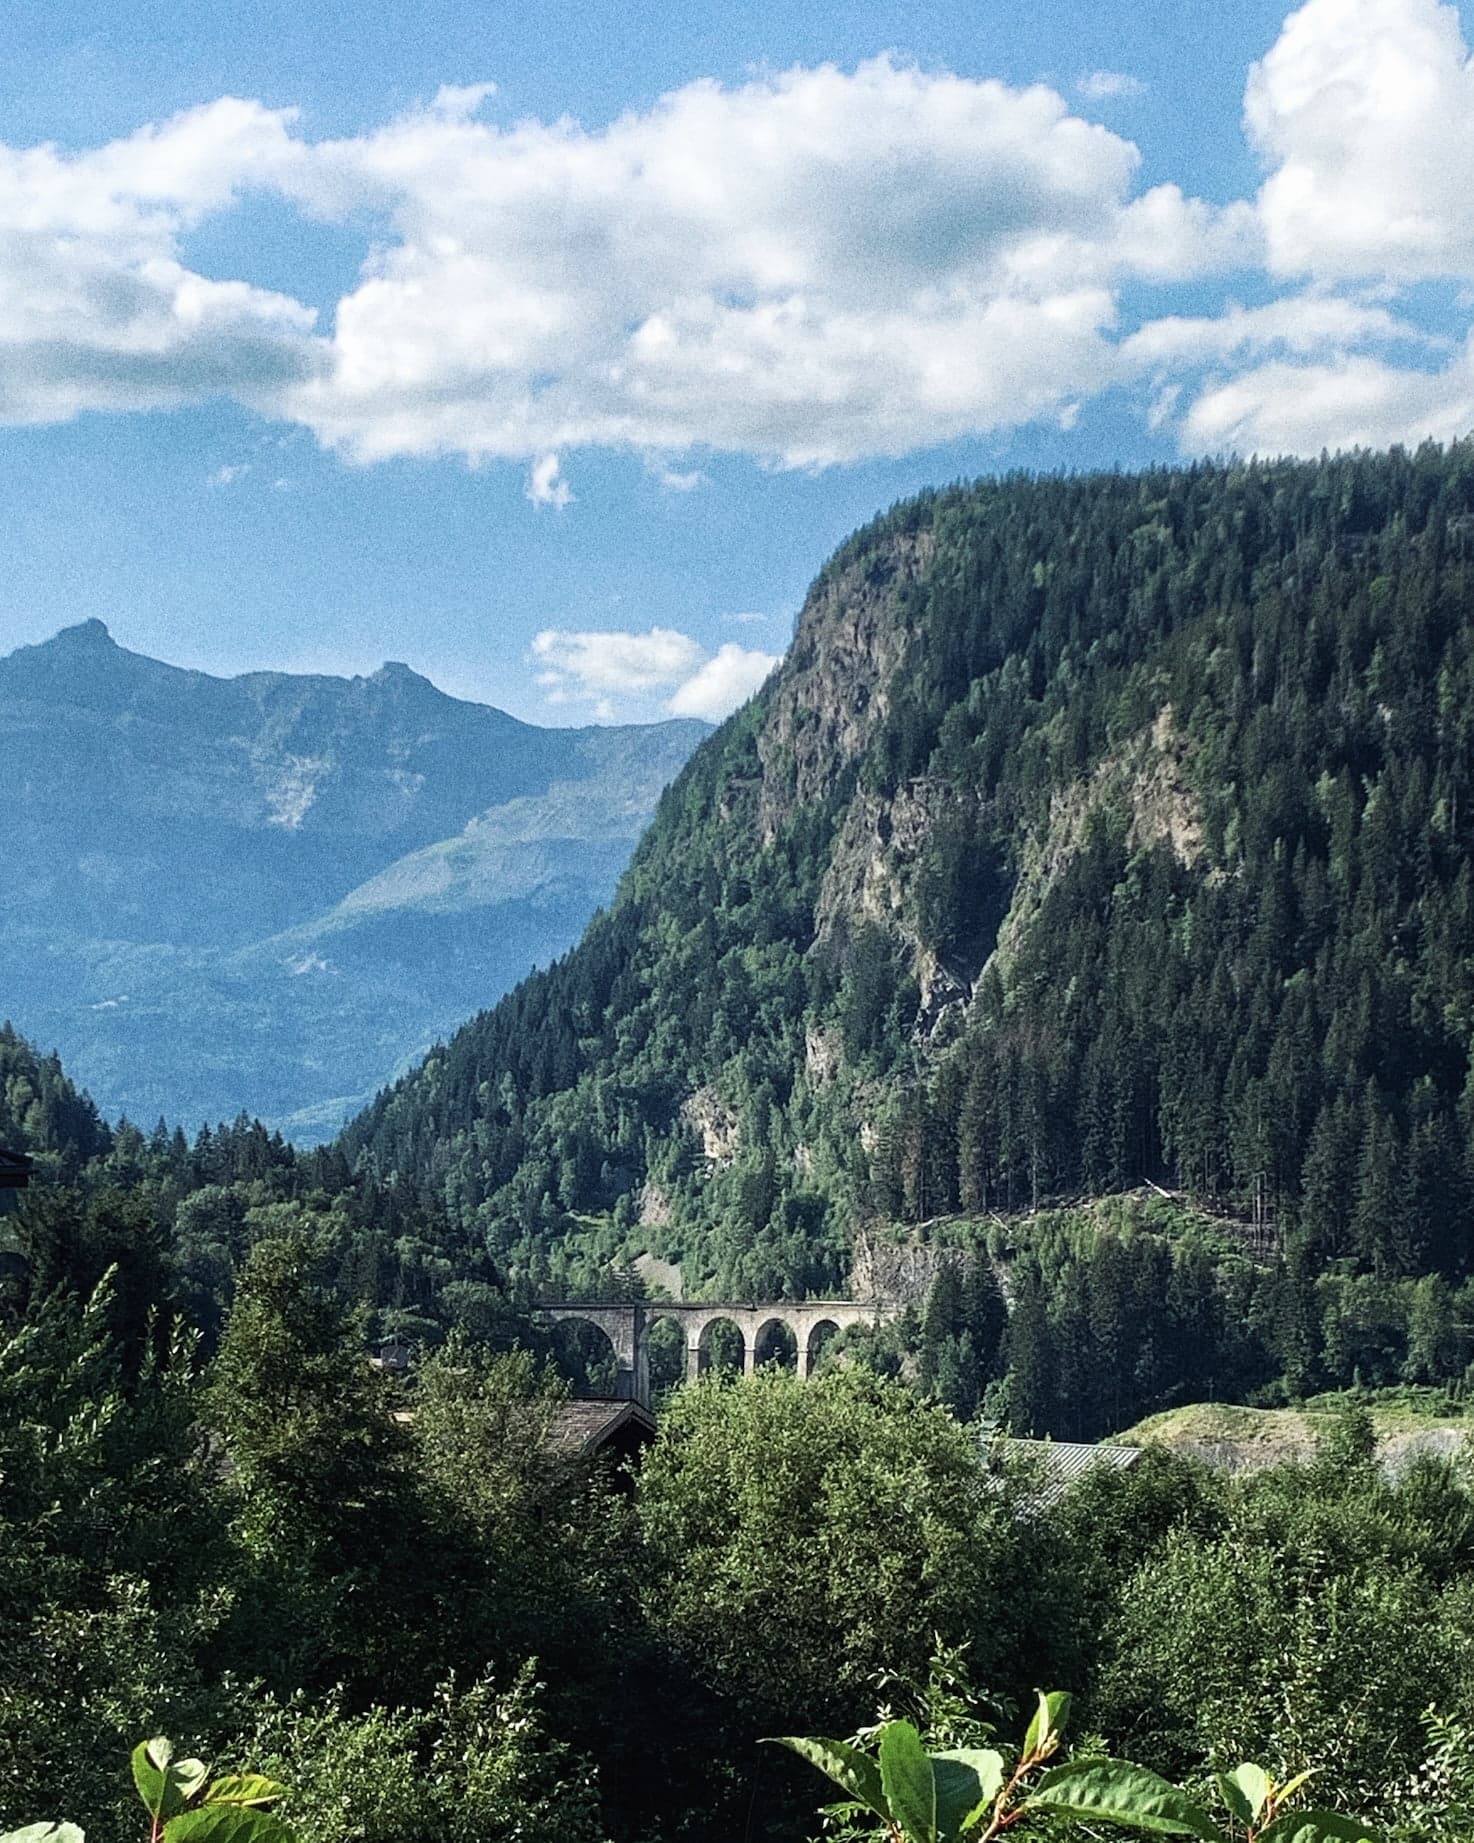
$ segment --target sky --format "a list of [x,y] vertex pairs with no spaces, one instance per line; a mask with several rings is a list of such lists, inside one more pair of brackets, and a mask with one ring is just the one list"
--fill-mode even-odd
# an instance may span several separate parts
[[753,691],[784,651],[807,584],[846,533],[920,487],[1014,468],[1071,469],[1454,438],[1474,428],[1474,71],[1459,8],[1432,0],[1312,0],[1292,11],[1255,0],[756,0],[743,8],[602,1],[318,0],[10,1],[0,96],[0,653],[97,616],[123,645],[202,670],[366,672],[400,659],[451,691],[547,724],[723,715]]

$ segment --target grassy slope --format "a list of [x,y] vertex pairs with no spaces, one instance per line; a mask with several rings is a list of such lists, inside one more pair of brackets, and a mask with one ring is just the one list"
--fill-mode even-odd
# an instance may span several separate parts
[[1395,1390],[1318,1396],[1297,1408],[1258,1409],[1219,1403],[1192,1403],[1148,1417],[1117,1437],[1122,1444],[1158,1446],[1234,1470],[1249,1470],[1273,1464],[1313,1459],[1320,1435],[1330,1429],[1340,1408],[1355,1403],[1368,1409],[1377,1434],[1379,1459],[1392,1470],[1400,1469],[1422,1452],[1452,1458],[1467,1446],[1474,1419],[1442,1390],[1408,1388]]

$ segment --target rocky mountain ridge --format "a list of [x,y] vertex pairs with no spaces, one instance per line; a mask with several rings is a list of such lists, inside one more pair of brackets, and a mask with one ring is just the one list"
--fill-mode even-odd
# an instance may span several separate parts
[[226,680],[172,666],[120,648],[101,621],[89,620],[0,660],[0,732],[12,770],[6,825],[19,868],[0,889],[0,943],[7,971],[4,1007],[29,1036],[60,1048],[106,1112],[197,1121],[248,1110],[309,1139],[331,1131],[383,1080],[528,970],[569,946],[613,885],[661,790],[707,729],[693,721],[623,728],[539,729],[492,708],[449,697],[402,663],[354,679],[257,672]]

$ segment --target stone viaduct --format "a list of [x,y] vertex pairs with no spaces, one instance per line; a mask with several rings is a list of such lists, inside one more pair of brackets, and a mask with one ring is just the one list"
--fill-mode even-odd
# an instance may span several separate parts
[[709,1364],[709,1332],[719,1321],[733,1325],[743,1338],[743,1373],[754,1373],[758,1349],[774,1327],[785,1327],[795,1339],[797,1376],[807,1378],[825,1335],[854,1324],[876,1325],[894,1319],[903,1308],[898,1303],[808,1300],[755,1304],[704,1302],[561,1302],[537,1307],[540,1317],[555,1323],[578,1321],[595,1326],[609,1340],[617,1367],[616,1396],[649,1406],[651,1397],[648,1349],[648,1329],[660,1319],[674,1320],[685,1335],[687,1379],[696,1379]]

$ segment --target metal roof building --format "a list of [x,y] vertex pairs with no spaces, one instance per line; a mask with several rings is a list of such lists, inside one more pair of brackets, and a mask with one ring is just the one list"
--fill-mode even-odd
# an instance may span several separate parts
[[989,1470],[998,1474],[1022,1472],[1025,1476],[1019,1505],[1027,1514],[1051,1509],[1079,1479],[1096,1470],[1129,1470],[1141,1460],[1141,1448],[1101,1443],[1081,1443],[985,1436],[982,1447]]

